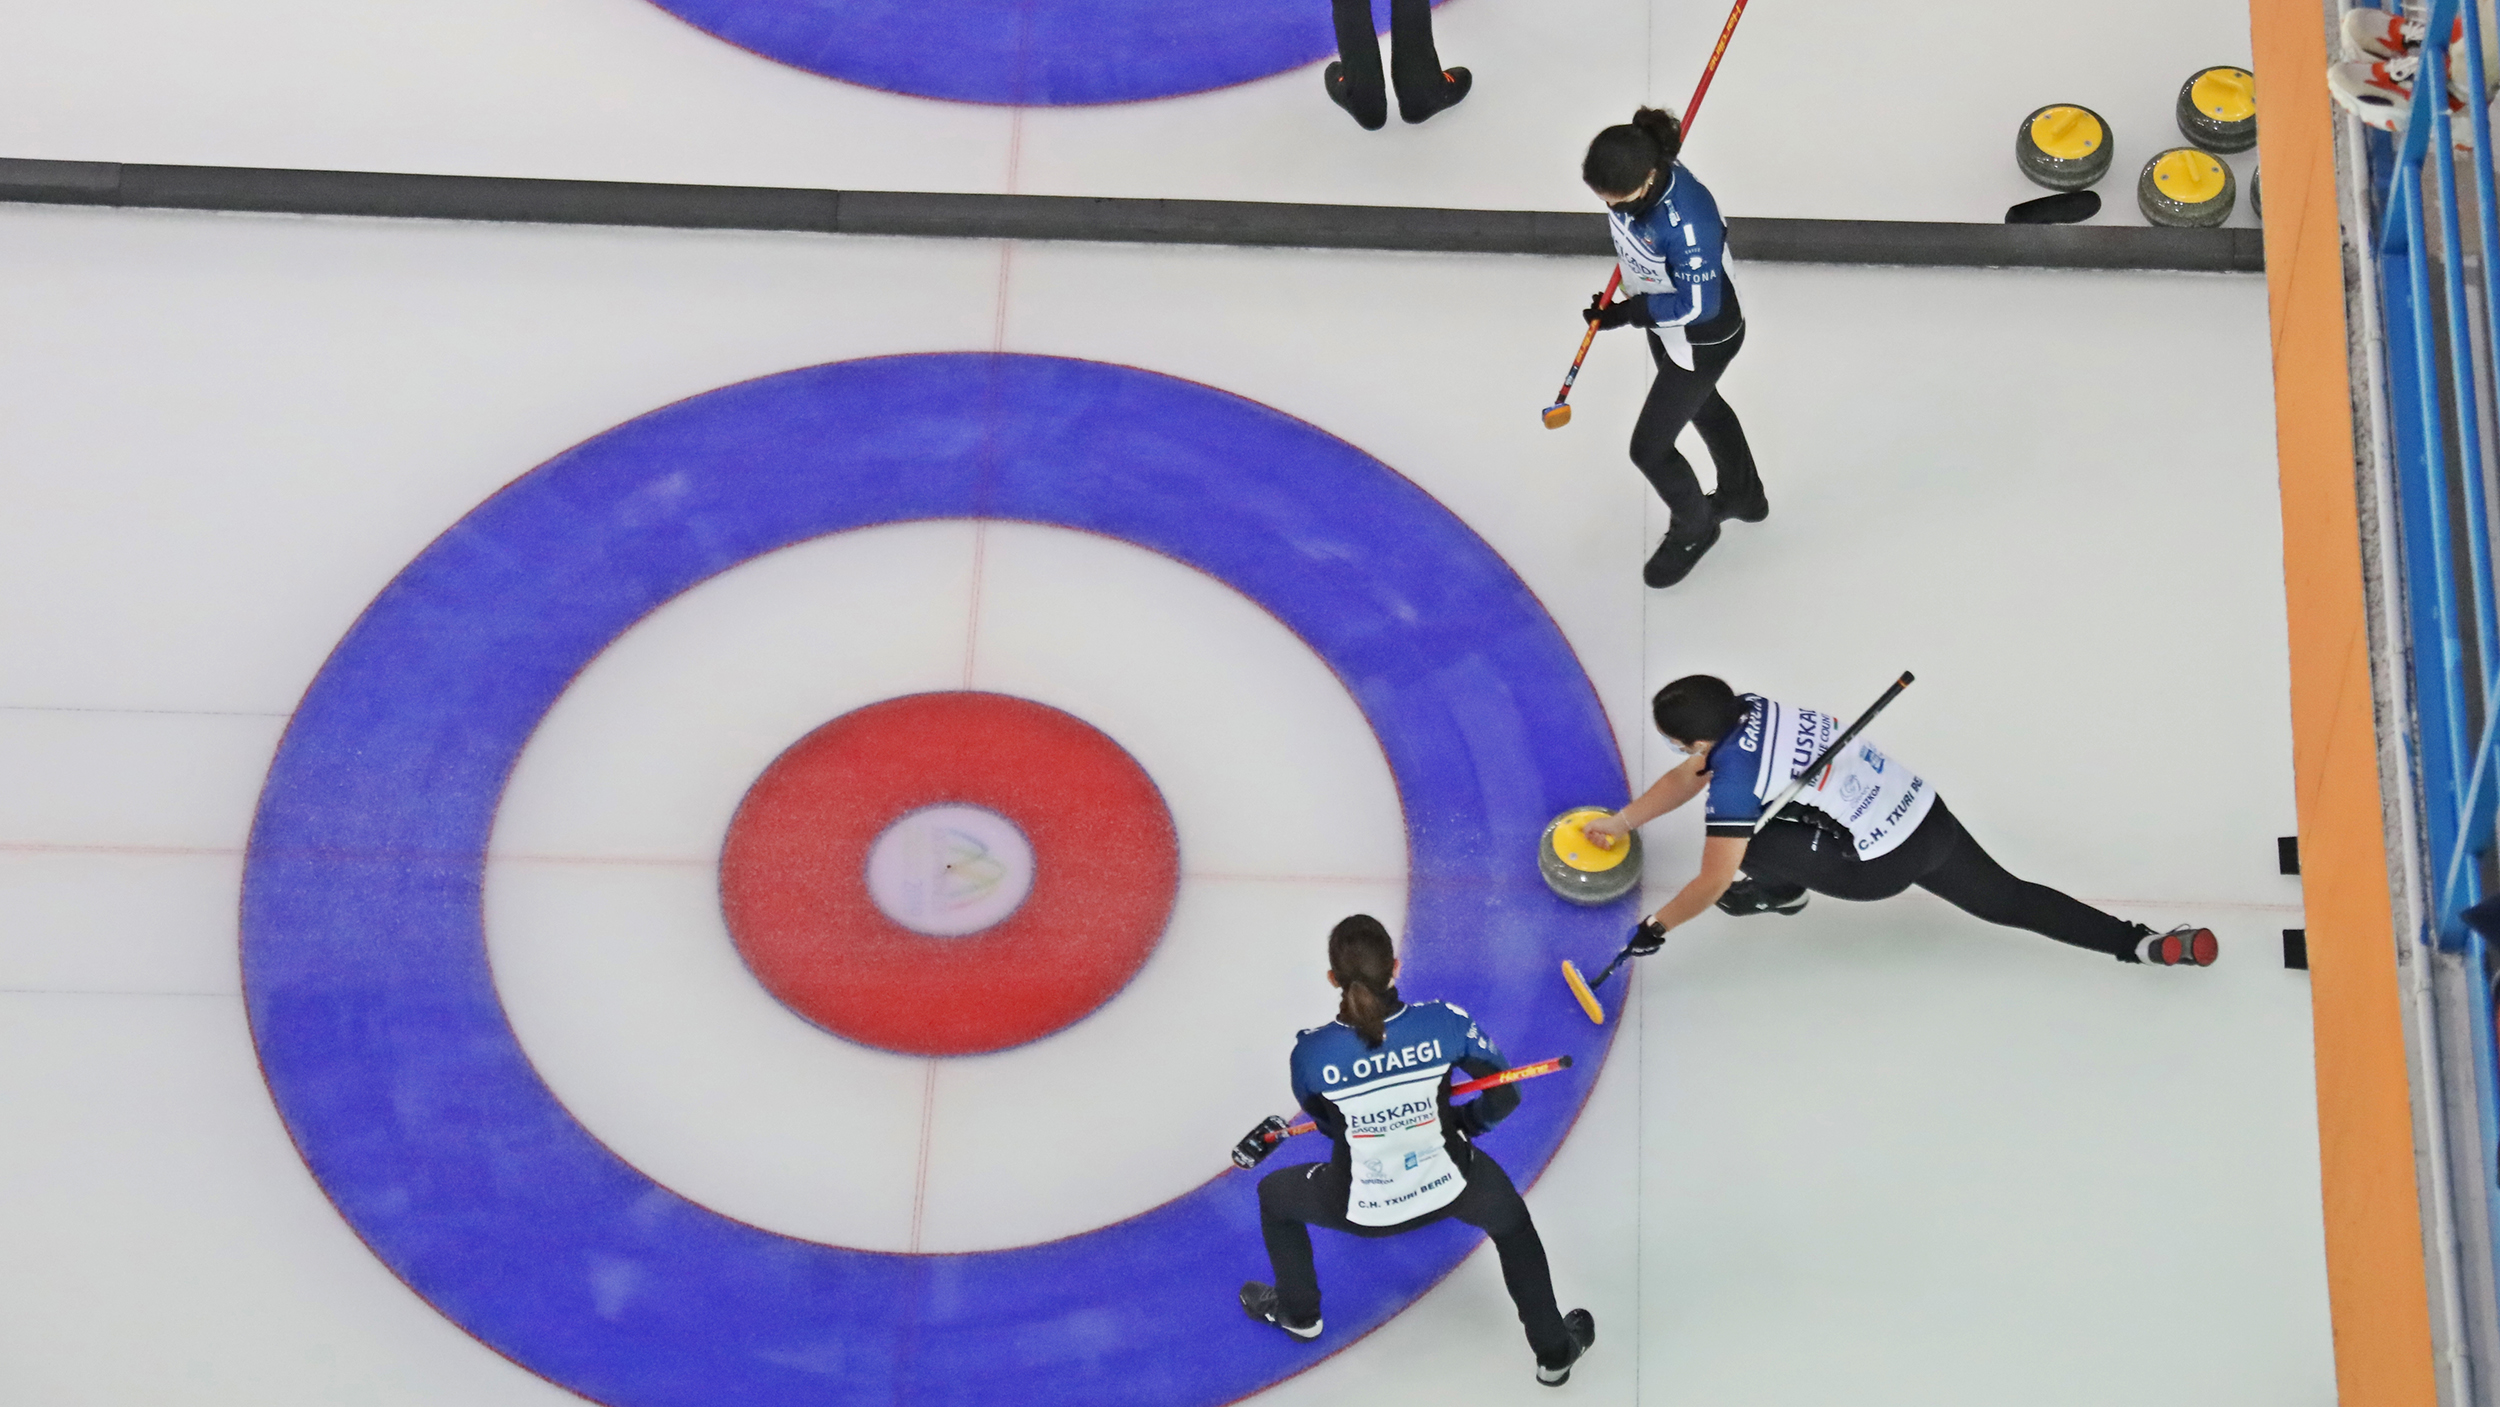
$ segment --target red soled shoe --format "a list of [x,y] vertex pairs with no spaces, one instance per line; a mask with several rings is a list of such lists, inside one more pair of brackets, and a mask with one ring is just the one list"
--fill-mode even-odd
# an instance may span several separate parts
[[2153,965],[2209,967],[2218,959],[2218,940],[2210,930],[2183,924],[2166,932],[2156,933],[2144,926],[2136,925],[2144,932],[2136,950],[2137,961]]

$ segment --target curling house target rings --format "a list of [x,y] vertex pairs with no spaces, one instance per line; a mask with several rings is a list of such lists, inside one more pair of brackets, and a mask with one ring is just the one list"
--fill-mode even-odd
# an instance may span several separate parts
[[1398,1312],[1456,1266],[1478,1234],[1454,1222],[1354,1248],[1322,1242],[1330,1336],[1315,1348],[1245,1321],[1232,1292],[1263,1267],[1253,1176],[1227,1170],[1186,1194],[1082,1235],[1004,1250],[938,1256],[862,1251],[773,1234],[691,1203],[613,1155],[559,1103],[522,1052],[493,987],[481,912],[486,848],[504,782],[533,731],[579,671],[646,614],[696,584],[774,550],[848,529],[935,518],[999,518],[1114,536],[1223,580],[1299,635],[1347,687],[1386,755],[1410,836],[1405,985],[1470,1007],[1520,1059],[1575,1056],[1576,1075],[1530,1096],[1489,1145],[1523,1185],[1540,1173],[1567,1133],[1612,1037],[1552,988],[1557,961],[1614,949],[1626,915],[1559,904],[1535,876],[1534,845],[1557,811],[1627,794],[1611,731],[1574,653],[1523,583],[1478,536],[1410,481],[1316,427],[1215,389],[1130,368],[1048,357],[946,353],[803,368],[691,397],[594,436],[501,489],[428,546],[365,609],[309,685],[270,767],[247,854],[240,921],[248,1019],[272,1097],[310,1170],[355,1233],[413,1290],[495,1351],[587,1398],[621,1407],[979,1400],[1158,1407],[1230,1402],[1293,1374]]
[[974,103],[1025,106],[1092,105],[1169,97],[1239,84],[1312,64],[1337,53],[1329,11],[1311,0],[932,0],[912,6],[881,0],[654,0],[667,13],[762,57],[838,80],[909,95]]

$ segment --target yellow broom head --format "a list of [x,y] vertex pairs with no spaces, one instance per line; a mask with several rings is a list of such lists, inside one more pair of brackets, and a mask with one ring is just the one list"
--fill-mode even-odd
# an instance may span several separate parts
[[1543,422],[1546,428],[1551,429],[1561,428],[1570,422],[1572,412],[1569,404],[1556,404],[1545,409],[1542,413]]
[[1593,1023],[1604,1025],[1605,1017],[1601,1005],[1586,981],[1572,962],[1567,959],[1560,964],[1564,980],[1586,1014]]

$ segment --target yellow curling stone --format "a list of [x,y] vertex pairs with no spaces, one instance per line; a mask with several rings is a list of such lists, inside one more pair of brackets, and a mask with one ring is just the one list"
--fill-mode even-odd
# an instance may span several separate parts
[[2248,70],[2231,66],[2214,66],[2196,72],[2182,86],[2174,108],[2181,135],[2196,146],[2212,152],[2235,153],[2251,149],[2257,142],[2256,107],[2253,76]]
[[2018,127],[2016,143],[2017,164],[2028,179],[2051,190],[2065,191],[2084,189],[2100,179],[2110,169],[2113,147],[2109,126],[2095,111],[2073,104],[2051,104],[2031,112]]
[[1539,842],[1539,870],[1547,885],[1560,897],[1572,903],[1592,906],[1610,903],[1635,891],[1641,879],[1641,840],[1636,832],[1609,848],[1601,848],[1590,840],[1582,826],[1588,821],[1611,814],[1606,808],[1582,807],[1566,811],[1547,826]]
[[2137,195],[2140,210],[2149,222],[2158,226],[2191,228],[2219,226],[2228,218],[2236,199],[2236,182],[2228,166],[2212,153],[2193,147],[2179,147],[2160,152],[2147,162],[2139,178]]

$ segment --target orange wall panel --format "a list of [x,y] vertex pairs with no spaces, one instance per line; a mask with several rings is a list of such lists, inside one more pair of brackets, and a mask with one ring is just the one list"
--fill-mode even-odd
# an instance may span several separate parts
[[2322,78],[2328,58],[2323,13],[2316,0],[2252,0],[2255,69],[2260,83],[2260,140],[2290,640],[2294,761],[2311,974],[2326,1246],[2339,1398],[2348,1407],[2433,1407],[2436,1388],[2373,711],[2363,583],[2339,224],[2333,153],[2335,115]]

